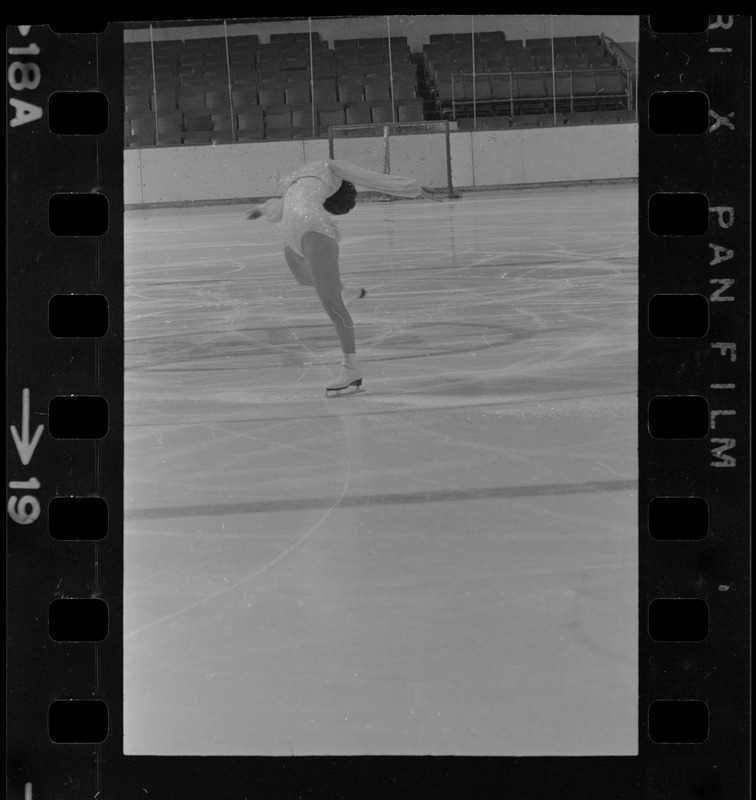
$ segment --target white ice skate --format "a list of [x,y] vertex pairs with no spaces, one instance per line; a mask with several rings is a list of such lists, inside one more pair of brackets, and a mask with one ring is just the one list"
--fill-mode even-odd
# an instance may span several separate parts
[[339,373],[335,380],[326,387],[326,394],[333,392],[340,392],[352,388],[356,391],[361,391],[362,381],[362,370],[359,365],[354,368],[350,368],[343,364]]
[[342,290],[342,300],[345,306],[349,306],[354,301],[365,297],[367,293],[365,289],[360,287],[345,286]]

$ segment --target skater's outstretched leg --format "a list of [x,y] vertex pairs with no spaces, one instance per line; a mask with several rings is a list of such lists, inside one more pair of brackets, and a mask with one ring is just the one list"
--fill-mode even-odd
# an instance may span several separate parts
[[[300,285],[307,286],[315,286],[304,258],[289,247],[285,245],[284,252],[285,259],[292,273]],[[366,296],[367,292],[363,287],[351,285],[346,285],[342,284],[341,289],[344,305],[349,305],[353,302]]]
[[293,250],[289,246],[284,246],[284,257],[291,271],[298,282],[304,286],[314,286],[313,280],[310,274],[304,258],[300,256]]

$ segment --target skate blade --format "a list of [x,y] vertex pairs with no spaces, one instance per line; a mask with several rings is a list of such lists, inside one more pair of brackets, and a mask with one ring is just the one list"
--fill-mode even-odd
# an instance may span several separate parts
[[326,397],[332,398],[330,397],[349,396],[355,394],[361,393],[365,391],[362,387],[362,379],[359,379],[343,387],[333,388],[326,388]]

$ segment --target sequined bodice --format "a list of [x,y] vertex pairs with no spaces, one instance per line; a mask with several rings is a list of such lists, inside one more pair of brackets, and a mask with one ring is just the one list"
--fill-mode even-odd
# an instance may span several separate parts
[[[315,161],[307,164],[295,171],[285,176],[281,181],[281,189],[284,194],[296,183],[302,183],[307,187],[306,194],[318,192],[320,199],[312,198],[319,204],[338,190],[341,184],[341,179],[334,176],[328,165],[325,161]],[[320,183],[320,190],[316,185]]]
[[281,179],[280,184],[283,197],[283,212],[280,228],[284,243],[301,255],[301,240],[303,235],[310,231],[319,233],[338,240],[340,236],[335,224],[323,206],[323,202],[338,190],[342,180],[334,175],[325,161],[316,161],[309,163]]

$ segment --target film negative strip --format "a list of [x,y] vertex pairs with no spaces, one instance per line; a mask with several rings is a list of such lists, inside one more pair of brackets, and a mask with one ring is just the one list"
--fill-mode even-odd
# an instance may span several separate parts
[[114,21],[98,32],[67,31],[41,25],[6,28],[8,209],[7,325],[8,797],[29,800],[81,798],[487,797],[538,798],[739,798],[748,796],[750,392],[750,92],[751,18],[735,14],[686,19],[640,18],[639,138],[640,142],[639,420],[639,755],[626,757],[554,758],[256,758],[142,757],[123,754],[123,131],[123,26]]

